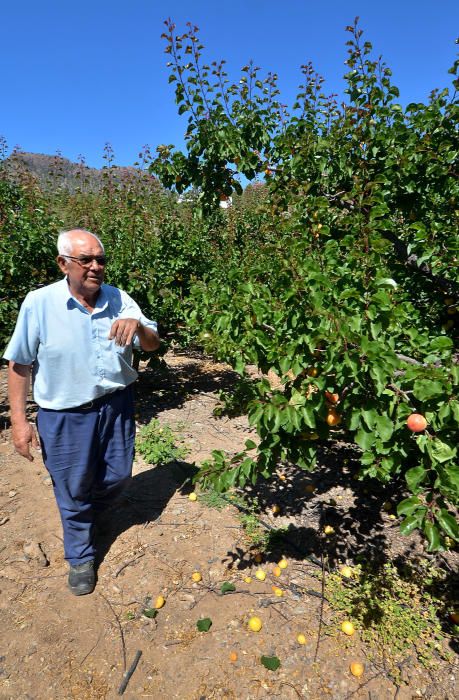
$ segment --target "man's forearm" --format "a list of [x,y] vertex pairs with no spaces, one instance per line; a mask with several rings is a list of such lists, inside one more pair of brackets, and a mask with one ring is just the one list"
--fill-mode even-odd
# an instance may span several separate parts
[[141,346],[141,349],[147,352],[157,350],[160,345],[160,340],[158,334],[150,328],[146,327],[139,322],[138,327],[136,332]]
[[31,365],[24,365],[10,361],[8,371],[8,389],[11,417],[12,424],[22,421],[26,419],[26,403],[30,385],[30,377]]

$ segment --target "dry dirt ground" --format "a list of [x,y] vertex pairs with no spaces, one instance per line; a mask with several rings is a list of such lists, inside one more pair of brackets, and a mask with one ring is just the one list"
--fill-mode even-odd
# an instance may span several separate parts
[[[338,700],[406,700],[418,697],[447,700],[456,697],[457,655],[450,664],[439,659],[433,669],[427,670],[412,658],[401,667],[401,684],[397,686],[382,666],[373,660],[358,633],[348,639],[339,631],[331,610],[321,599],[320,568],[299,552],[307,552],[317,562],[324,552],[330,566],[385,554],[393,559],[419,550],[419,541],[400,538],[397,525],[381,507],[388,493],[365,493],[352,477],[352,456],[344,445],[327,454],[314,475],[285,470],[285,478],[257,488],[262,521],[271,526],[288,526],[292,534],[291,547],[286,541],[266,554],[262,566],[268,573],[267,580],[245,583],[243,579],[256,571],[255,553],[242,528],[237,509],[230,505],[220,510],[189,500],[191,466],[208,456],[212,449],[238,450],[251,433],[245,418],[213,418],[217,390],[235,381],[230,369],[196,356],[166,355],[168,371],[160,376],[142,365],[137,387],[138,425],[155,418],[181,431],[191,452],[184,462],[153,467],[136,458],[133,481],[124,498],[112,510],[99,544],[101,561],[95,593],[77,599],[66,590],[67,565],[63,558],[60,523],[50,483],[38,452],[32,464],[15,455],[10,443],[4,367],[0,372],[0,579],[1,599],[0,699],[29,700],[108,699],[117,697],[124,673],[142,652],[123,696],[130,700],[143,698],[192,700],[334,698]],[[290,563],[279,579],[272,577],[272,566],[284,552]],[[259,663],[262,655],[276,655],[282,661],[279,669],[272,672]],[[360,681],[349,674],[349,663],[361,659],[367,668]],[[160,593],[167,601],[154,619],[144,615]],[[263,629],[256,634],[246,628],[251,613],[263,619]],[[212,618],[210,631],[199,632],[195,623],[201,618]],[[325,523],[335,526],[335,535],[325,541],[320,533]],[[236,590],[222,595],[219,588],[225,580],[234,583]],[[273,581],[286,592],[281,599],[272,594]],[[282,508],[281,515],[274,519],[271,509],[274,499]],[[315,493],[305,496],[305,484],[315,481]],[[202,583],[192,583],[192,571],[202,572]],[[307,643],[300,647],[295,638],[302,631]],[[453,555],[444,564],[452,571],[456,562]],[[230,661],[230,652],[237,652],[237,661]]]

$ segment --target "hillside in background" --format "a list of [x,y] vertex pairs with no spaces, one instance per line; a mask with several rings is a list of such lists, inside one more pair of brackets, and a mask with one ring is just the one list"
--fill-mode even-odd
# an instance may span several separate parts
[[141,176],[157,183],[156,178],[149,175],[146,171],[133,167],[122,167],[113,165],[100,169],[89,167],[82,162],[75,163],[59,155],[50,155],[17,151],[13,153],[3,161],[3,166],[13,180],[20,180],[30,175],[42,190],[53,191],[61,189],[71,192],[78,190],[98,192],[109,177],[113,181],[118,182]]

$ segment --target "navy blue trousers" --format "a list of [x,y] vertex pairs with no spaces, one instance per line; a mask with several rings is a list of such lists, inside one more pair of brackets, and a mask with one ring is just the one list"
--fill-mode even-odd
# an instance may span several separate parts
[[37,416],[37,426],[40,438],[44,462],[51,477],[63,527],[65,559],[72,565],[82,564],[95,558],[94,534],[94,518],[97,512],[103,511],[122,490],[131,477],[134,454],[135,429],[132,387],[108,395],[87,408],[81,408],[57,411],[39,408]]

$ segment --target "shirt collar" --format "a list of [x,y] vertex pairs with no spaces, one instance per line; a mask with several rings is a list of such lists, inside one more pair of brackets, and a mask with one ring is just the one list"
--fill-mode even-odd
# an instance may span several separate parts
[[[71,294],[68,283],[67,276],[66,276],[58,283],[60,286],[60,290],[68,308],[78,307],[87,313],[87,311],[75,297]],[[101,312],[108,306],[108,297],[105,288],[106,285],[103,283],[100,288],[100,291],[94,309],[93,314]]]

